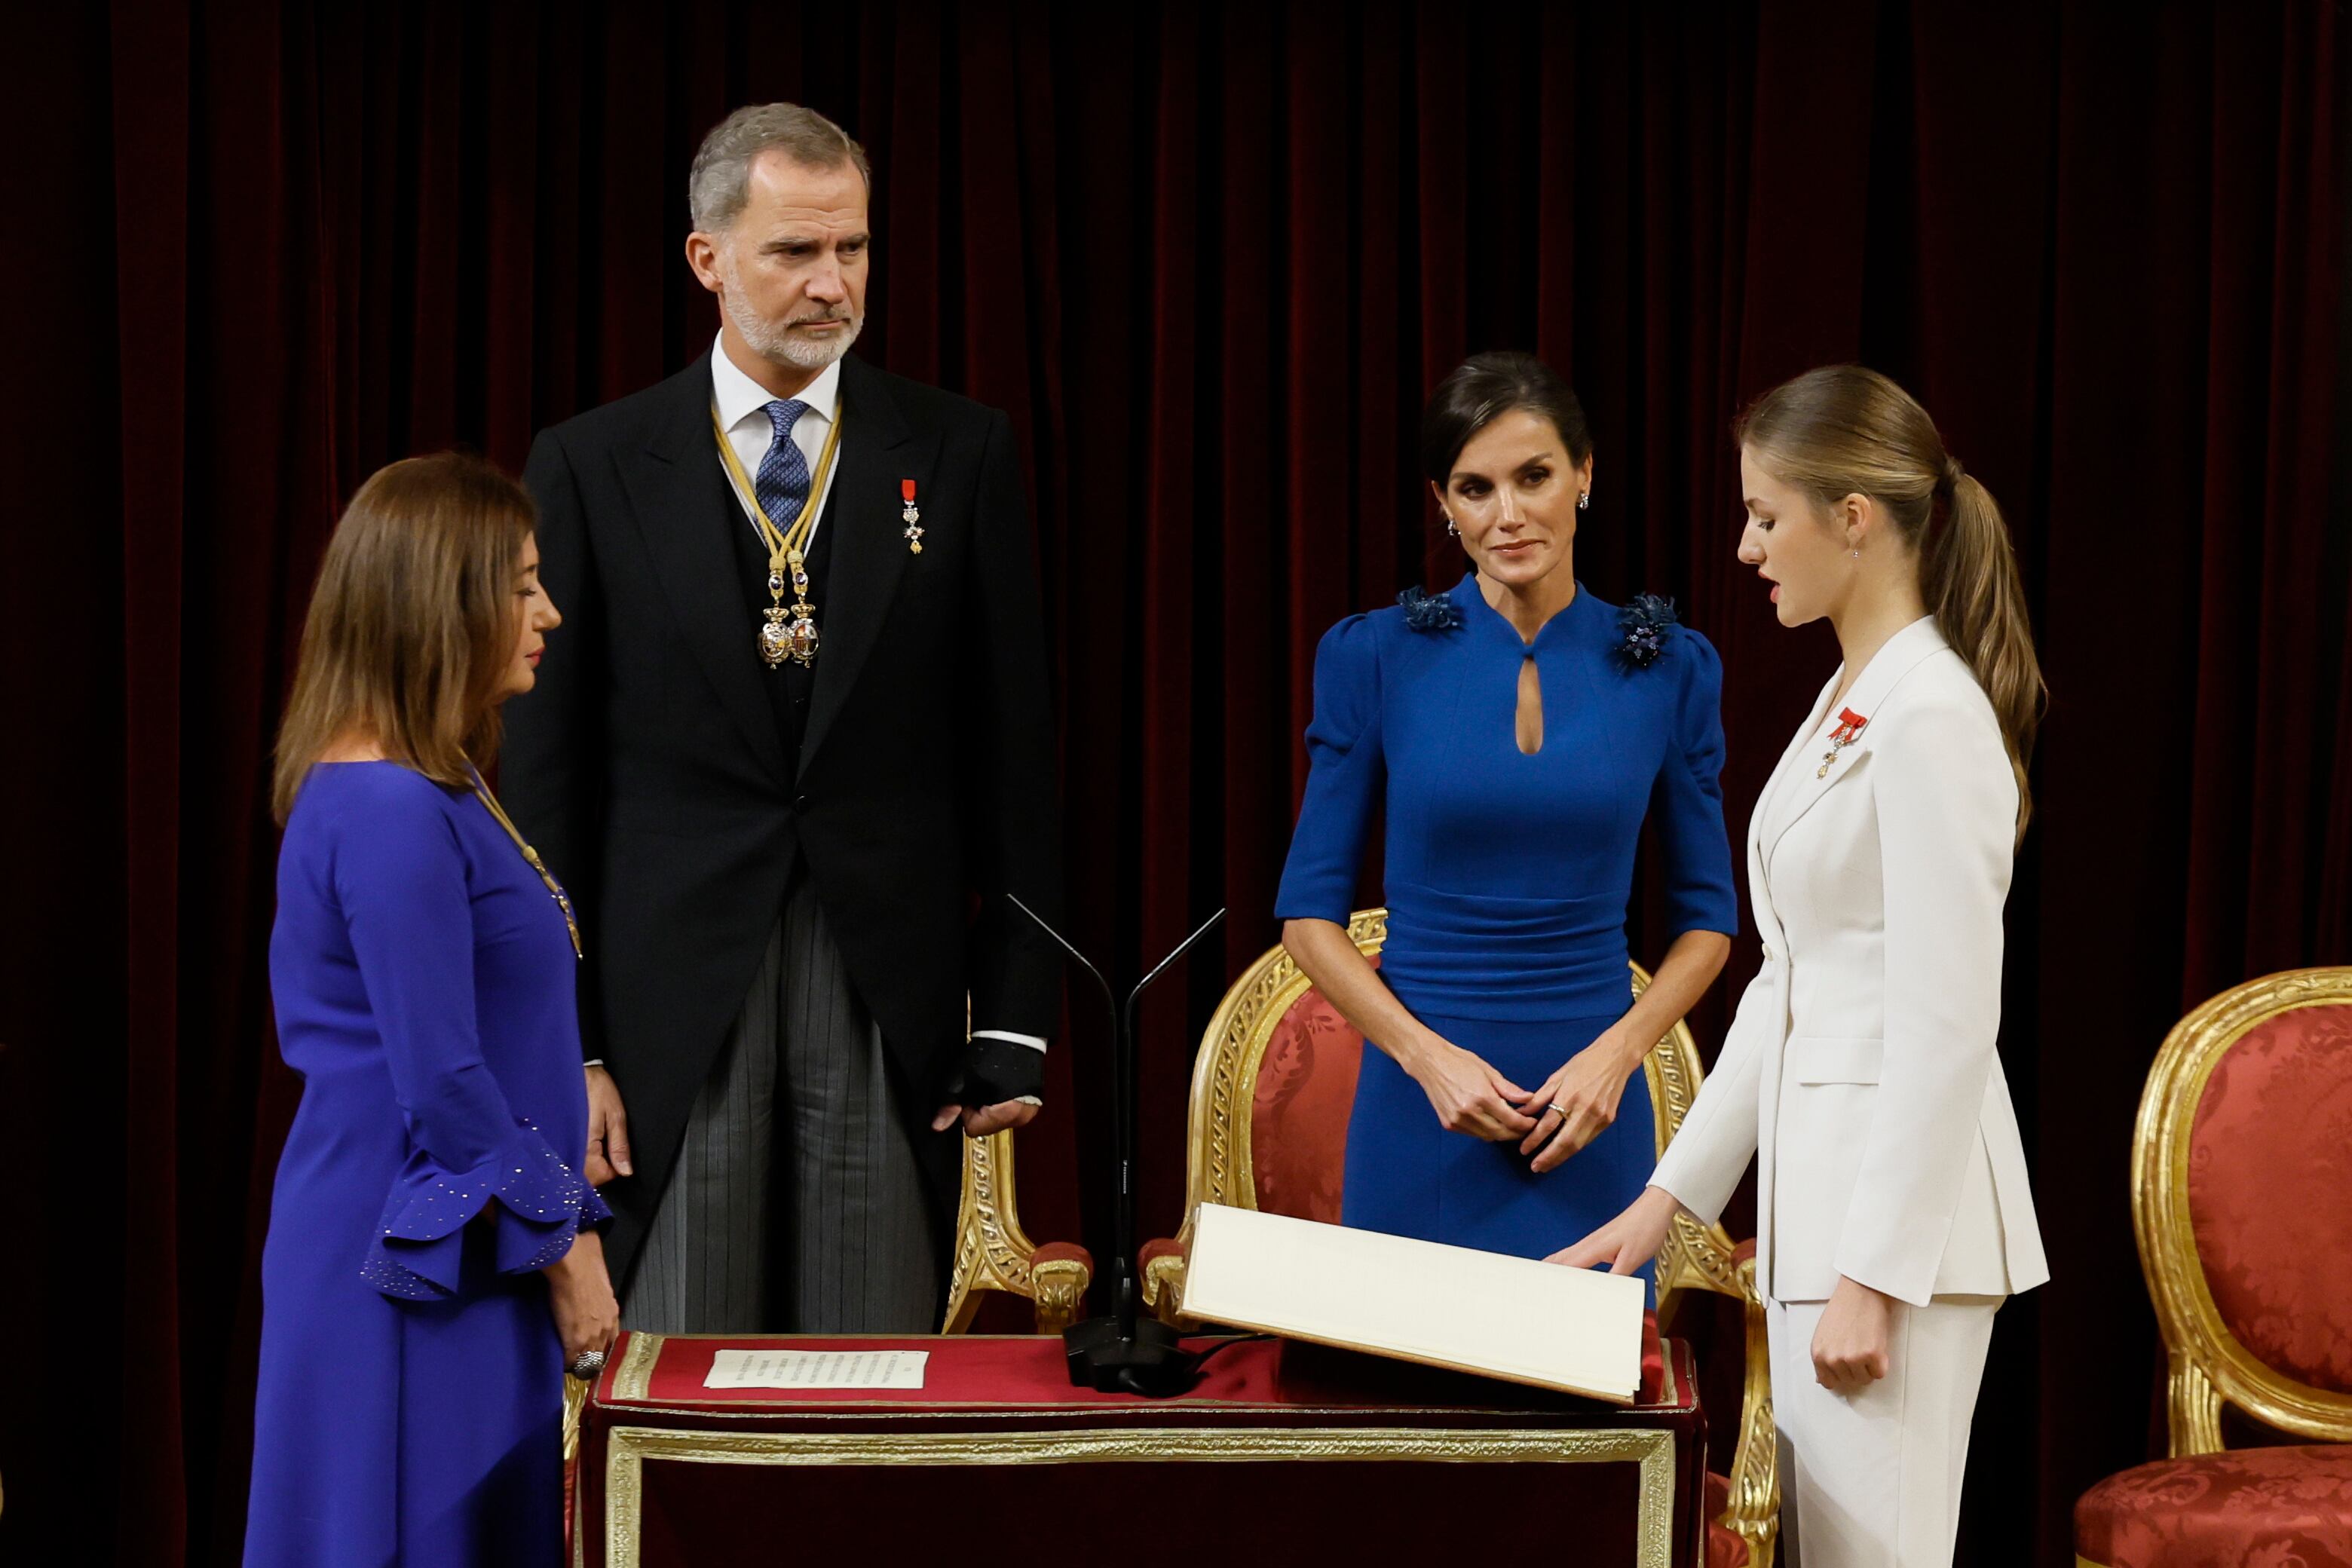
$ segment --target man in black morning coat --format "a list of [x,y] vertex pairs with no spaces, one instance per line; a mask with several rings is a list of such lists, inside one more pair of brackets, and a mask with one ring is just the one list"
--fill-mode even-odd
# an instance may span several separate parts
[[[587,1172],[616,1212],[607,1250],[627,1325],[665,1331],[927,1331],[935,1329],[961,1140],[1034,1117],[1059,993],[1058,955],[1006,897],[1058,918],[1054,736],[1030,530],[1005,416],[846,356],[865,314],[870,174],[863,152],[830,120],[789,104],[740,110],[711,132],[693,164],[688,262],[722,307],[713,352],[667,382],[542,432],[528,461],[546,585],[566,618],[530,695],[509,705],[501,784],[514,818],[575,896],[589,952],[580,996],[592,1127]],[[807,664],[762,644],[771,609],[780,628],[813,620],[817,648]],[[802,587],[777,549],[814,494]]]

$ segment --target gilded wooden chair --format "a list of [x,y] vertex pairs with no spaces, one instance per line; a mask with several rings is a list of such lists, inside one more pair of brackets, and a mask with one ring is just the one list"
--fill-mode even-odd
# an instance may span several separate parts
[[1084,1247],[1069,1243],[1034,1244],[1021,1227],[1015,1202],[1013,1133],[1008,1131],[965,1142],[953,1266],[943,1333],[969,1332],[989,1291],[1029,1300],[1036,1333],[1055,1335],[1077,1320],[1092,1276],[1092,1258]]
[[[1164,1320],[1182,1326],[1181,1286],[1193,1215],[1202,1203],[1218,1203],[1337,1224],[1347,1127],[1363,1043],[1277,945],[1251,965],[1231,987],[1206,1030],[1195,1064],[1188,1114],[1186,1220],[1177,1237],[1150,1243],[1143,1251],[1144,1300]],[[1734,1462],[1728,1477],[1710,1477],[1709,1568],[1771,1568],[1775,1549],[1779,1497],[1763,1310],[1755,1277],[1752,1242],[1735,1247],[1725,1231],[1679,1215],[1656,1266],[1662,1326],[1670,1325],[1693,1291],[1718,1293],[1740,1302],[1744,1344],[1743,1407]],[[1699,1089],[1703,1071],[1688,1027],[1680,1023],[1644,1058],[1660,1151],[1681,1123]],[[1386,910],[1356,913],[1348,929],[1359,950],[1376,964],[1385,936]],[[1632,976],[1637,995],[1650,977],[1636,964]]]
[[[2087,1568],[2178,1568],[2218,1563],[2352,1563],[2352,967],[2274,973],[2227,991],[2190,1013],[2168,1035],[2147,1080],[2133,1149],[2133,1221],[2143,1269],[2168,1355],[2168,1457],[2107,1478],[2077,1501],[2076,1560]],[[2273,1430],[2259,1446],[2229,1448],[2222,1427],[2225,1404]]]

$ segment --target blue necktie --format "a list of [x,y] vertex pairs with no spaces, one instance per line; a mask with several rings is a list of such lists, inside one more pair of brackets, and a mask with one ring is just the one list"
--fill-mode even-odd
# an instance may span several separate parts
[[809,409],[799,400],[776,400],[764,405],[773,431],[772,443],[761,461],[754,485],[758,501],[780,532],[789,532],[809,494],[811,479],[805,458],[791,435],[796,421]]

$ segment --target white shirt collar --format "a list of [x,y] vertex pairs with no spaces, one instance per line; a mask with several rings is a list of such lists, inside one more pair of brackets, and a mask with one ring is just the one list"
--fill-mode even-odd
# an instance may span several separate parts
[[[764,408],[775,396],[739,368],[726,353],[721,341],[714,338],[711,359],[715,399],[722,428],[730,429],[752,415],[759,414],[765,425]],[[839,401],[840,363],[838,359],[824,368],[797,396],[814,416],[829,423],[835,416]]]

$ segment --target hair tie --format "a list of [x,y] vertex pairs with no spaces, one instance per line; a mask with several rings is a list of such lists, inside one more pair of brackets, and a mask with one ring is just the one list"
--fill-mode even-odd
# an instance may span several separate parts
[[1939,479],[1939,487],[1948,496],[1955,491],[1965,473],[1963,466],[1958,458],[1948,454],[1943,464]]

